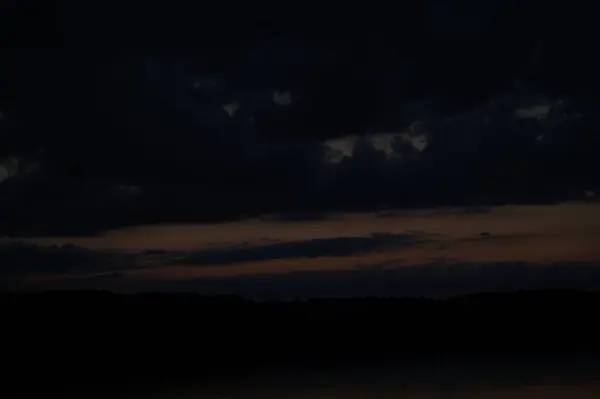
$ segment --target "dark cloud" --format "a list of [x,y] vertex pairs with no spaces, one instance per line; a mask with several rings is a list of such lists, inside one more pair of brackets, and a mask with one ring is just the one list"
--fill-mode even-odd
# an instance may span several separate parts
[[458,241],[466,242],[481,241],[498,241],[521,240],[525,240],[530,238],[541,237],[550,237],[554,235],[552,234],[545,235],[541,234],[535,235],[527,233],[515,234],[496,234],[492,231],[481,231],[478,235],[469,237],[460,238]]
[[167,266],[171,264],[185,264],[198,266],[229,265],[234,263],[297,258],[309,258],[329,256],[348,256],[390,249],[394,249],[426,242],[427,236],[423,234],[414,234],[398,235],[383,233],[374,233],[363,237],[342,237],[323,239],[315,239],[288,243],[272,242],[260,245],[240,244],[232,246],[210,248],[189,252],[174,252],[163,250],[153,250],[136,253],[123,253],[116,251],[95,251],[73,245],[51,246],[47,247],[20,243],[7,243],[0,246],[0,275],[9,278],[16,278],[32,276],[49,276],[69,278],[78,281],[91,275],[96,280],[100,281],[126,270]]
[[[408,4],[394,10],[364,5],[333,7],[310,1],[284,6],[269,1],[258,5],[205,5],[202,10],[175,1],[167,7],[148,6],[131,8],[109,1],[82,6],[68,1],[55,6],[40,3],[39,13],[58,16],[47,21],[33,15],[28,2],[10,5],[12,20],[3,25],[8,37],[23,38],[5,51],[0,71],[2,126],[0,157],[17,156],[35,159],[36,173],[18,174],[0,183],[0,214],[2,234],[88,234],[115,225],[168,221],[216,221],[272,213],[287,215],[320,214],[325,212],[455,204],[470,206],[514,202],[549,202],[572,198],[600,184],[596,155],[600,147],[597,112],[599,103],[597,64],[584,10],[531,2],[428,2]],[[390,157],[368,139],[359,139],[352,155],[338,164],[326,163],[326,140],[352,135],[374,137],[381,132],[427,134],[428,146],[420,151],[403,139],[392,140]],[[578,17],[581,29],[551,35],[555,16],[564,21]],[[23,32],[36,28],[48,42],[32,47]],[[273,101],[274,92],[290,92],[285,105]],[[124,197],[124,187],[140,186],[139,195]],[[238,106],[229,116],[223,105],[234,103]],[[538,114],[547,106],[549,115]]]
[[60,277],[78,274],[87,276],[104,274],[113,270],[125,267],[131,268],[136,266],[131,256],[108,252],[93,251],[73,245],[54,246],[46,247],[17,243],[0,245],[0,277],[2,281],[0,288],[5,289],[12,289],[21,285],[24,278],[40,276]]
[[425,241],[426,239],[411,235],[399,235],[383,233],[374,233],[369,236],[363,237],[342,237],[322,239],[314,239],[305,241],[285,243],[276,243],[259,246],[255,246],[208,249],[176,257],[172,262],[177,264],[206,265],[223,265],[235,263],[293,258],[312,258],[330,256],[348,256],[373,252],[381,250],[401,248],[410,245],[414,245]]
[[433,262],[429,265],[401,266],[395,268],[391,265],[378,265],[347,271],[331,271],[297,272],[282,274],[225,277],[163,282],[157,281],[140,283],[113,275],[103,278],[95,276],[75,280],[65,279],[39,285],[31,285],[29,289],[64,289],[88,287],[96,289],[108,289],[146,291],[198,292],[204,294],[233,294],[256,299],[298,299],[316,297],[397,296],[443,297],[484,292],[512,292],[517,290],[556,289],[599,290],[600,265],[578,262],[565,262],[550,264],[539,264],[515,261],[511,262],[495,262],[478,264],[455,262]]
[[491,212],[491,207],[467,207],[459,210],[460,213],[469,214],[487,214]]
[[[332,256],[342,257],[412,246],[434,238],[416,232],[410,235],[374,234],[364,237],[343,237],[287,243],[275,242],[254,246],[247,245],[213,248],[189,252],[149,251],[132,254],[104,251],[93,251],[71,245],[47,247],[21,244],[6,244],[0,247],[0,275],[2,279],[1,289],[14,290],[65,289],[78,288],[147,291],[190,291],[215,294],[236,294],[257,298],[275,297],[285,299],[299,297],[331,296],[446,296],[482,292],[492,292],[537,289],[600,289],[600,265],[587,262],[561,262],[542,264],[520,261],[487,262],[479,263],[464,262],[456,259],[432,258],[428,264],[411,265],[401,258],[359,266],[355,270],[295,272],[282,274],[253,275],[170,281],[138,280],[127,272],[143,269],[166,268],[173,264],[203,267],[209,265],[226,267],[235,263],[246,262]],[[516,236],[497,236],[493,234],[474,238],[474,240],[521,238]],[[45,277],[36,282],[35,277]]]
[[546,265],[535,264],[524,262],[500,262],[496,263],[476,264],[463,263],[404,266],[393,269],[366,269],[353,271],[325,272],[298,272],[282,275],[248,276],[225,278],[211,278],[167,284],[158,283],[150,289],[183,290],[196,290],[201,292],[237,294],[262,299],[269,297],[289,299],[293,298],[343,296],[426,296],[441,297],[482,292],[509,292],[517,290],[542,289],[574,289],[593,290],[599,288],[600,268],[596,265],[569,262]]
[[332,214],[327,212],[311,210],[300,210],[302,211],[288,212],[282,212],[274,214],[267,214],[260,217],[261,220],[276,222],[296,222],[315,221],[332,220],[336,219],[339,215]]

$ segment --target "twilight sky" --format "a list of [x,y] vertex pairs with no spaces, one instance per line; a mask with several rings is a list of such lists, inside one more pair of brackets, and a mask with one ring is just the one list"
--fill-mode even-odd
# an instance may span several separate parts
[[599,97],[593,14],[572,2],[506,1],[429,1],[390,5],[353,2],[335,7],[314,0],[196,5],[176,1],[167,6],[124,6],[116,1],[39,3],[34,0],[3,4],[0,35],[15,39],[3,52],[0,70],[0,274],[6,289],[105,288],[116,290],[188,290],[266,295],[432,294],[531,287],[591,287],[599,281],[600,236]]

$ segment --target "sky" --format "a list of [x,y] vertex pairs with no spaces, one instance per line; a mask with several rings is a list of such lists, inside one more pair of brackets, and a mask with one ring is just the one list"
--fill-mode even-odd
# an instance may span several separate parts
[[443,295],[482,290],[501,290],[534,287],[595,287],[598,261],[600,173],[597,158],[600,142],[599,97],[593,14],[573,2],[497,1],[413,2],[391,8],[358,2],[335,7],[315,1],[193,5],[176,1],[167,6],[126,7],[116,1],[41,3],[30,1],[3,4],[1,36],[16,38],[3,52],[0,70],[0,266],[4,289],[23,290],[90,288],[133,292],[149,290],[236,293],[256,297],[330,295]]

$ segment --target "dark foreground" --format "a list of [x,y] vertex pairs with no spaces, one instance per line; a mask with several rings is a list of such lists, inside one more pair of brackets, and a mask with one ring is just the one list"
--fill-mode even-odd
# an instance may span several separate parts
[[526,368],[533,363],[541,367],[557,364],[596,366],[596,344],[600,331],[597,322],[600,294],[563,291],[541,291],[506,294],[486,294],[442,300],[410,299],[361,298],[259,303],[232,297],[203,297],[195,295],[114,295],[106,292],[50,293],[35,295],[6,294],[0,298],[3,380],[24,390],[48,390],[65,386],[94,386],[98,390],[123,384],[150,386],[169,384],[207,384],[235,380],[253,374],[281,372],[285,370],[302,373],[308,370],[367,370],[401,368],[413,370],[422,364],[447,363],[504,365]]

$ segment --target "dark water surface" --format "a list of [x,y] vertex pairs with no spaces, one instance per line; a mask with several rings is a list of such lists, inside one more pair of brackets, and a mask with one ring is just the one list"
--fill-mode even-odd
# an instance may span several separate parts
[[[171,386],[165,385],[160,387],[132,389],[103,394],[106,398],[141,399],[145,398],[160,399],[223,399],[227,398],[302,399],[406,398],[410,399],[449,398],[513,399],[600,398],[600,360],[581,356],[537,357],[512,357],[480,359],[442,359],[394,367],[345,368],[321,370],[272,371],[228,380],[224,379],[200,386]],[[95,390],[90,388],[89,392],[78,392],[78,397],[92,397]]]

